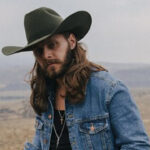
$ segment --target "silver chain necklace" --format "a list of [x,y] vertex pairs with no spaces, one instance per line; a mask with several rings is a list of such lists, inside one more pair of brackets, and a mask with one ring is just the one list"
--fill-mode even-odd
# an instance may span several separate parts
[[[54,131],[57,138],[56,148],[57,150],[60,140],[60,139],[62,135],[65,125],[65,120],[63,126],[64,127],[62,127],[60,135],[58,135],[58,134],[55,127],[54,122],[53,125]],[[59,109],[58,111],[60,116],[63,122],[63,120],[64,120],[61,115]],[[64,112],[64,114],[65,114],[65,113]]]

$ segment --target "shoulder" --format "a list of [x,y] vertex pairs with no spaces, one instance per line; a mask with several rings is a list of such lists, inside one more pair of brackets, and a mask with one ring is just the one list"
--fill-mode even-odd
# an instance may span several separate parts
[[123,90],[128,91],[128,87],[120,80],[112,76],[109,72],[105,71],[99,71],[97,72],[93,72],[90,77],[89,82],[89,87],[100,91],[104,91],[108,94],[113,95],[115,93]]
[[105,71],[98,71],[96,72],[92,72],[90,77],[90,81],[95,83],[96,84],[101,84],[102,87],[102,85],[105,86],[112,86],[116,84],[117,84],[117,82],[121,81],[112,76],[109,72]]

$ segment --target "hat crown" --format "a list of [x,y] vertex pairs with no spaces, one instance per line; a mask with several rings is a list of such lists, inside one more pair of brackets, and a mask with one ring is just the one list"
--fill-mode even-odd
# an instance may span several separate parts
[[38,39],[51,33],[60,25],[63,20],[63,18],[57,13],[53,10],[49,8],[43,7],[41,7],[25,15],[24,23],[26,36],[28,43],[28,44]]

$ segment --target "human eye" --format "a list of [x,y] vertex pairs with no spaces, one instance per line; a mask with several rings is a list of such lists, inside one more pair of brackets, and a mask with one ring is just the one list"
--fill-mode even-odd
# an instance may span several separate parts
[[55,42],[51,42],[47,44],[47,47],[50,49],[54,49],[56,47],[56,43]]

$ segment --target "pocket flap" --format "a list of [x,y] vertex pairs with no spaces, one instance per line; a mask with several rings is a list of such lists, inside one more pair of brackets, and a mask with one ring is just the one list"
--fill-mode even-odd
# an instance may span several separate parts
[[99,132],[107,128],[106,119],[104,118],[105,119],[101,119],[91,120],[85,121],[81,123],[80,122],[79,130],[84,133],[90,134],[94,134]]

